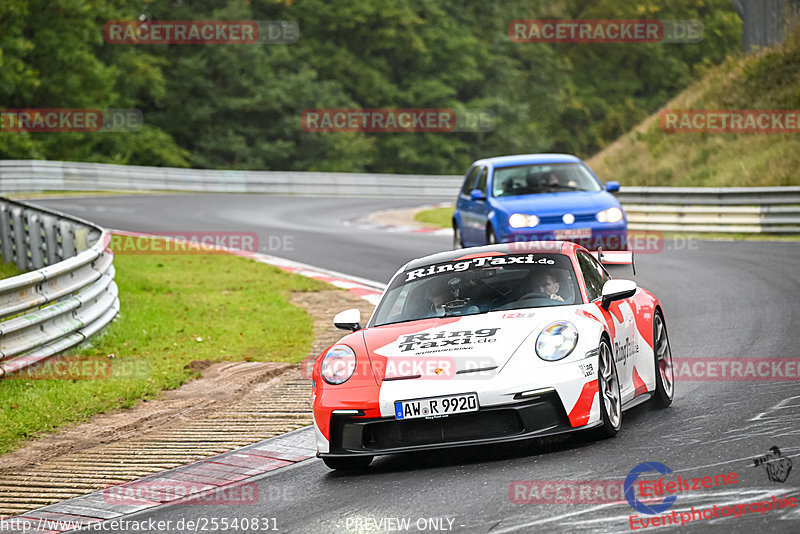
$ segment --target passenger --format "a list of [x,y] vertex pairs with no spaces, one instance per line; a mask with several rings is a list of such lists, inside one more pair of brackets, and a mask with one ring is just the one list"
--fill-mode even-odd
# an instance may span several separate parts
[[541,269],[534,273],[533,278],[533,284],[532,291],[545,294],[549,296],[551,300],[555,300],[563,302],[564,300],[558,293],[560,288],[560,284],[555,274],[547,269]]

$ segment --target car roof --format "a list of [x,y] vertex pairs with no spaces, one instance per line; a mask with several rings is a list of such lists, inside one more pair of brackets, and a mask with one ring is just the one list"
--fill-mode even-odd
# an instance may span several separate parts
[[584,248],[576,243],[565,241],[531,241],[492,245],[447,251],[441,252],[412,260],[402,267],[398,272],[403,272],[408,270],[439,263],[492,255],[537,253],[558,253],[572,256],[579,249]]
[[549,153],[543,154],[529,154],[502,156],[482,159],[475,162],[474,164],[489,165],[496,168],[499,167],[532,164],[565,163],[581,162],[581,160],[575,156],[567,154]]

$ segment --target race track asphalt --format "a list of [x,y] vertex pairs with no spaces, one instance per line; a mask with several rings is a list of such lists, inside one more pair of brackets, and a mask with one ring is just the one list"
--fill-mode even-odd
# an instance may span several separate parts
[[[685,479],[735,472],[739,483],[713,490],[681,492],[671,511],[761,501],[774,495],[800,498],[800,392],[799,381],[682,381],[677,383],[675,401],[668,410],[655,411],[645,404],[624,413],[622,432],[614,439],[599,441],[573,436],[431,453],[407,454],[377,458],[368,472],[352,475],[331,472],[316,458],[257,478],[261,498],[255,506],[164,506],[129,517],[136,520],[172,520],[170,532],[190,532],[174,527],[180,519],[274,517],[279,532],[317,533],[338,532],[631,532],[630,516],[636,514],[627,502],[584,504],[567,503],[531,504],[513,502],[508,491],[513,481],[621,480],[641,462],[661,462]],[[710,358],[733,357],[800,358],[800,243],[701,241],[665,238],[662,251],[637,255],[637,276],[632,276],[628,268],[614,268],[613,275],[632,279],[658,296],[664,307],[674,357]],[[220,194],[186,194],[54,199],[35,201],[113,228],[145,232],[190,231],[256,232],[265,253],[385,283],[396,269],[412,258],[450,247],[450,237],[396,233],[342,224],[374,211],[418,205],[419,201]],[[682,528],[692,532],[800,532],[800,507],[698,521]],[[764,469],[749,464],[773,446],[795,459],[795,469],[784,483],[769,481]],[[410,528],[399,530],[388,518],[408,519]],[[269,250],[271,237],[274,246],[288,236],[291,246]],[[258,533],[261,529],[229,530]]]

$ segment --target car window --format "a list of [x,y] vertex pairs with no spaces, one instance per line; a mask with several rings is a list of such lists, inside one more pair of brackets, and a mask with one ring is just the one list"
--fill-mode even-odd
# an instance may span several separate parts
[[477,180],[479,171],[480,171],[481,167],[477,166],[472,166],[468,172],[463,186],[461,192],[462,195],[468,196],[473,189],[475,189],[475,185]]
[[578,260],[585,282],[589,300],[592,301],[602,296],[602,288],[606,281],[611,279],[610,275],[604,269],[601,264],[590,255],[583,252],[578,252]]
[[564,254],[543,254],[507,255],[492,257],[462,258],[409,270],[396,276],[375,311],[370,327],[429,318],[482,314],[488,312],[571,305],[581,301],[571,260]]
[[494,197],[512,196],[571,191],[600,191],[602,186],[582,163],[554,163],[552,164],[530,164],[496,168],[494,174],[492,193]]
[[483,167],[479,177],[476,184],[475,189],[479,189],[487,197],[487,189],[488,169],[487,167]]

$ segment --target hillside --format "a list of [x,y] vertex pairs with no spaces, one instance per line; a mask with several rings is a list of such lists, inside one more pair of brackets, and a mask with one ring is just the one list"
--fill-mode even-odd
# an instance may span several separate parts
[[[660,115],[656,113],[587,161],[603,180],[619,180],[622,184],[661,186],[767,186],[800,185],[800,134],[796,133],[668,133],[661,130]],[[757,55],[732,58],[714,68],[668,103],[663,109],[752,110],[800,109],[800,33],[795,33],[780,47],[763,51]]]

